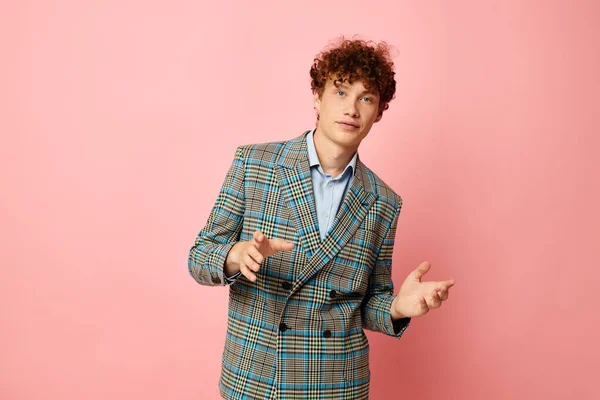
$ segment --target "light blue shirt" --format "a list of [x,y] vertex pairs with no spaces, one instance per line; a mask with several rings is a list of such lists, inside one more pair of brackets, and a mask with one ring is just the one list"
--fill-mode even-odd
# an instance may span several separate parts
[[355,153],[350,161],[341,174],[336,177],[332,177],[332,175],[325,173],[321,166],[316,150],[313,137],[315,129],[306,136],[308,153],[314,194],[317,218],[321,239],[323,240],[332,226],[336,215],[351,184],[356,168],[357,153]]

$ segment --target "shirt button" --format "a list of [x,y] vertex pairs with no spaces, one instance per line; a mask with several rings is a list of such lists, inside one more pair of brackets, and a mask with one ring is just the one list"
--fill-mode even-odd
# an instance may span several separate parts
[[326,330],[323,332],[323,336],[326,338],[330,338],[332,334],[330,330]]
[[285,290],[290,290],[291,288],[291,284],[288,282],[283,282],[282,284],[282,288]]
[[329,213],[325,212],[327,213],[324,213],[324,217],[327,218],[329,217]]
[[279,329],[281,332],[285,332],[288,328],[286,324],[284,323],[280,323],[279,328]]
[[331,290],[330,292],[330,296],[331,298],[335,298],[337,296],[337,292],[335,290]]
[[329,182],[327,185],[327,187],[332,187],[333,186],[333,182]]

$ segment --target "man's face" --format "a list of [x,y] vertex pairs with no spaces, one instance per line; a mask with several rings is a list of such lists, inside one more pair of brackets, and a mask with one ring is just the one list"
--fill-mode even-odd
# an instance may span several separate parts
[[381,119],[379,111],[379,95],[366,89],[362,81],[356,81],[351,84],[346,80],[335,85],[333,80],[329,78],[320,99],[316,93],[314,97],[316,108],[320,116],[317,129],[326,139],[352,152],[356,150],[363,138],[367,136],[373,124]]

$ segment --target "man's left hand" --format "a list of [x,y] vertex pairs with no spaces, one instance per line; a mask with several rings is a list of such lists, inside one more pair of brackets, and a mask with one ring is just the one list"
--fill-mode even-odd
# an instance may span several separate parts
[[449,290],[454,284],[454,280],[450,280],[437,282],[433,281],[427,282],[422,281],[423,276],[428,272],[431,267],[430,262],[424,261],[406,278],[399,291],[397,296],[392,303],[391,308],[392,319],[397,319],[409,317],[416,317],[424,315],[431,309],[440,307],[443,301],[448,300]]

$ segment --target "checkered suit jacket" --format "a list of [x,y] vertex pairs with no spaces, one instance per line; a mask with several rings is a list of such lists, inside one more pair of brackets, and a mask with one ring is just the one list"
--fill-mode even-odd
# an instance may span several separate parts
[[353,180],[332,227],[322,242],[318,229],[306,141],[308,131],[291,141],[239,146],[206,225],[199,233],[189,254],[188,271],[199,284],[212,286],[229,284],[224,278],[223,267],[229,250],[238,241],[251,239],[255,230],[260,230],[269,238],[281,238],[295,243],[295,248],[289,252],[280,252],[263,261],[254,284],[241,275],[230,285],[228,323],[219,387],[223,397],[229,399],[368,399],[370,374],[369,365],[369,345],[362,327],[400,338],[411,319],[393,322],[389,313],[394,291],[391,276],[391,261],[397,222],[402,203],[401,198],[358,159]]

